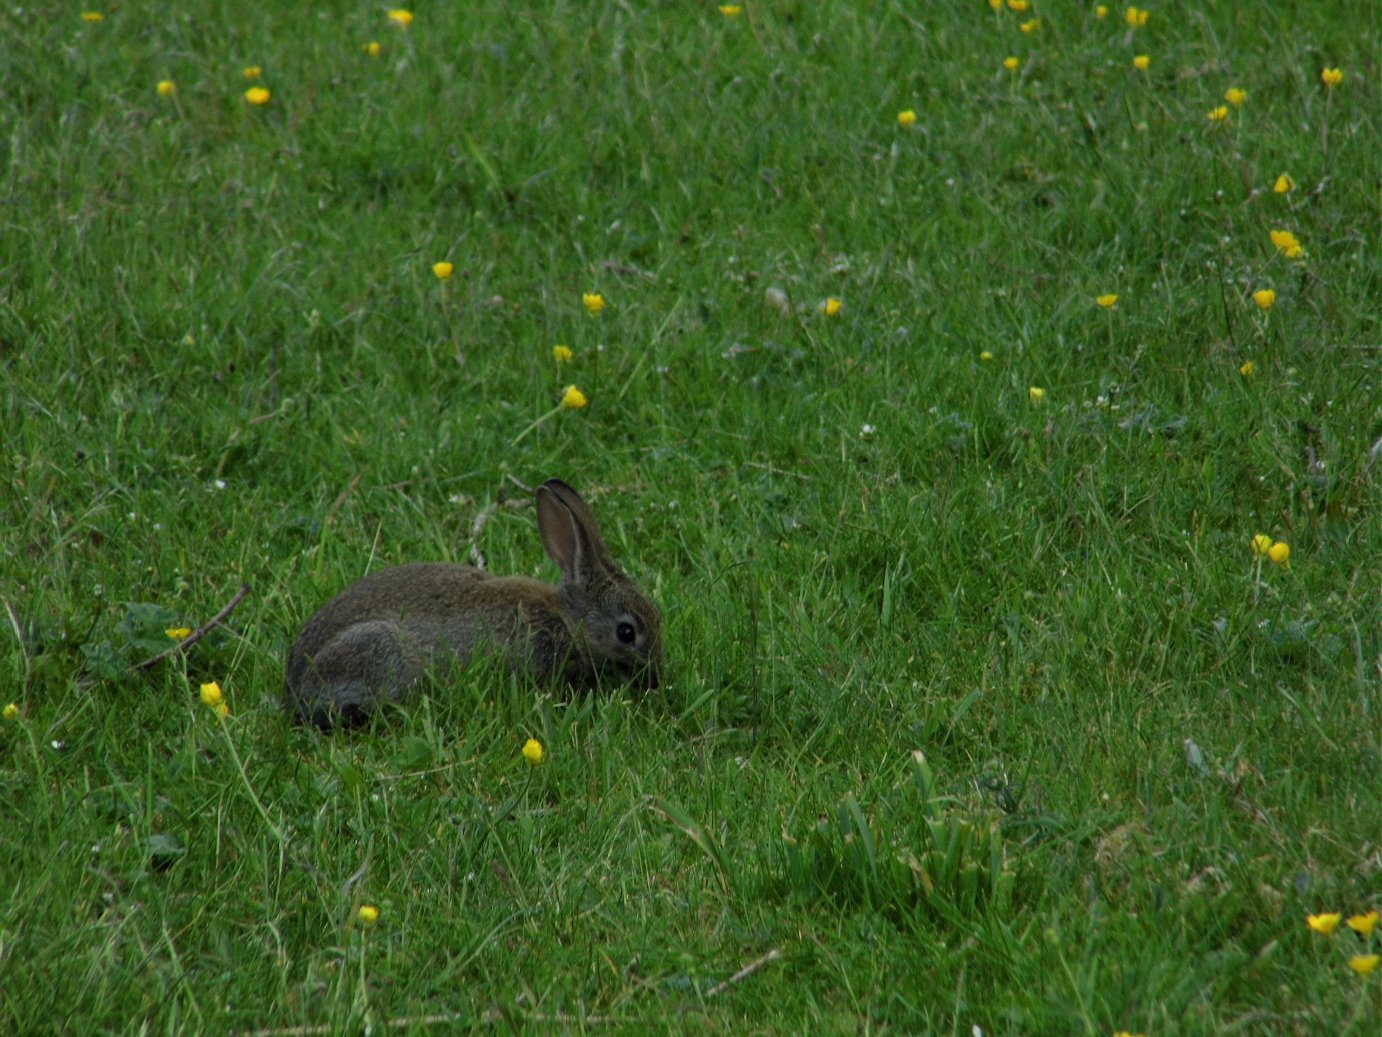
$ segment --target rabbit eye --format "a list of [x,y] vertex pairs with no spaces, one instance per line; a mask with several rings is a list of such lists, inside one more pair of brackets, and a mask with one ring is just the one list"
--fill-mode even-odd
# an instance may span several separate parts
[[627,644],[632,644],[636,639],[636,631],[633,625],[627,622],[620,622],[616,629],[616,635],[620,642]]

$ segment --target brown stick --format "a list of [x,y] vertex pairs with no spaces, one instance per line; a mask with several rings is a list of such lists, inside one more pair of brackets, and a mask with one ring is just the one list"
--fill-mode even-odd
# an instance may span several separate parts
[[147,669],[167,657],[186,650],[223,622],[240,602],[250,591],[249,584],[243,583],[233,598],[213,617],[182,640],[177,642],[166,650],[134,666],[135,671]]
[[706,992],[705,999],[708,1000],[724,992],[769,964],[781,958],[781,949],[774,948],[737,972],[728,979],[718,984]]

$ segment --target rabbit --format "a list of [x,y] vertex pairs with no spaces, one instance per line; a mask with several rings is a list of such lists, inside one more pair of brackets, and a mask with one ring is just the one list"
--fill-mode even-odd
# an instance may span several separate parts
[[466,662],[477,649],[495,651],[512,669],[529,671],[544,683],[585,689],[604,676],[651,690],[657,688],[662,657],[661,614],[614,563],[600,535],[593,513],[576,491],[560,480],[550,478],[535,491],[537,526],[546,552],[562,571],[556,586],[526,576],[500,576],[466,565],[442,563],[406,564],[372,573],[338,593],[308,620],[288,653],[285,671],[285,704],[295,720],[325,728],[364,721],[382,701],[401,701],[427,671]]

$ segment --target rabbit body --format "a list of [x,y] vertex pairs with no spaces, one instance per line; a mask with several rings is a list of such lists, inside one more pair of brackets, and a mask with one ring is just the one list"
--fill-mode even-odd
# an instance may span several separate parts
[[568,485],[549,479],[537,492],[538,525],[545,548],[563,572],[557,586],[523,576],[500,577],[470,566],[444,563],[417,563],[381,570],[347,587],[309,618],[289,652],[285,674],[285,703],[297,721],[324,727],[364,720],[381,701],[401,701],[425,673],[466,662],[478,650],[492,651],[513,669],[528,671],[544,683],[586,687],[605,676],[655,689],[661,660],[661,618],[656,606],[643,596],[609,556],[589,508]]

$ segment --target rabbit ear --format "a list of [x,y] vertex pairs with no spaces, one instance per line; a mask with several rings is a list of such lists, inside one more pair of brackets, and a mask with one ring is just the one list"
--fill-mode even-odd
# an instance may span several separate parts
[[616,568],[600,536],[597,524],[589,507],[572,488],[559,480],[549,478],[537,491],[535,496],[539,532],[547,553],[562,571],[564,580],[580,584],[589,584],[598,572]]

